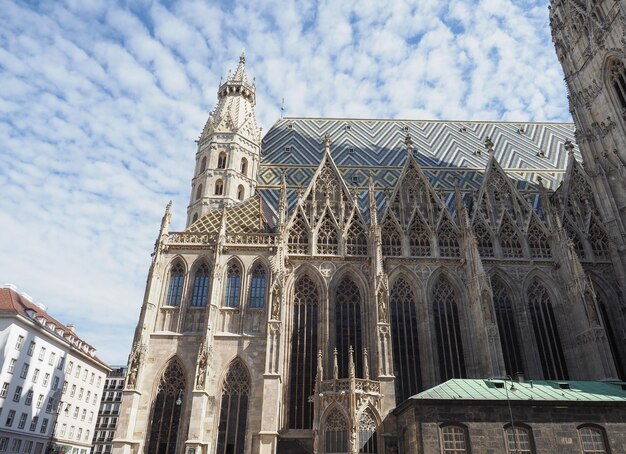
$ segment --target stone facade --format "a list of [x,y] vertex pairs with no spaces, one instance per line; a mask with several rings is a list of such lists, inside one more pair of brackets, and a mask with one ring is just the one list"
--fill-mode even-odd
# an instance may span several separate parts
[[[393,452],[402,436],[391,411],[409,396],[455,377],[489,377],[520,372],[533,379],[623,380],[625,364],[623,193],[622,151],[608,154],[606,171],[596,166],[599,143],[622,150],[622,120],[605,120],[609,99],[600,67],[589,64],[577,73],[564,62],[572,97],[574,80],[600,85],[591,111],[572,102],[584,167],[578,163],[572,125],[301,119],[280,119],[262,140],[254,119],[255,87],[247,83],[243,55],[235,72],[220,86],[217,106],[199,140],[185,231],[169,232],[171,205],[167,208],[157,240],[131,354],[114,452],[221,453],[329,452]],[[573,8],[574,2],[553,2],[552,22],[559,59],[579,48],[564,40],[559,10]],[[622,50],[618,7],[607,7],[606,15],[615,19],[603,29]],[[591,119],[598,122],[592,139],[588,134]]]

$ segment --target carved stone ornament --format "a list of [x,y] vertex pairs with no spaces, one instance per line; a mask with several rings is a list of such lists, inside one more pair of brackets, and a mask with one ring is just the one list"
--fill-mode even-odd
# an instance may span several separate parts
[[206,346],[206,341],[203,341],[200,348],[200,353],[198,359],[196,381],[196,389],[200,390],[204,389],[206,376],[206,372],[208,363],[208,352]]
[[271,320],[280,320],[280,311],[282,290],[279,279],[276,279],[273,286],[272,291],[272,299],[271,316]]
[[331,263],[325,262],[321,264],[320,264],[318,268],[320,272],[321,275],[325,278],[329,278],[334,270],[335,270],[335,266]]
[[140,366],[142,362],[142,356],[143,348],[140,344],[136,344],[133,348],[129,359],[128,376],[126,385],[128,389],[135,389]]

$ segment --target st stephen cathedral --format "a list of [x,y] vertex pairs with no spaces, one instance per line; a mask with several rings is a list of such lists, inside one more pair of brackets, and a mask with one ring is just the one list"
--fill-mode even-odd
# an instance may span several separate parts
[[185,231],[170,232],[171,204],[167,208],[160,227],[132,349],[114,452],[173,454],[308,453],[414,453],[404,442],[396,411],[412,397],[452,379],[482,379],[505,376],[510,379],[566,381],[618,381],[626,379],[626,3],[613,0],[551,0],[550,21],[556,52],[564,71],[574,123],[535,123],[297,118],[280,118],[263,137],[255,119],[255,86],[246,73],[245,56],[218,89],[218,101],[198,140]]

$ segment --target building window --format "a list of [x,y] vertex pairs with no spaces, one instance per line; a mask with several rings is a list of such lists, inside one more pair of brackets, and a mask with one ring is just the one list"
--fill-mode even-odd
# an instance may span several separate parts
[[460,248],[456,232],[450,221],[443,221],[438,232],[439,252],[441,257],[458,257],[460,254]]
[[431,256],[430,233],[425,223],[420,218],[416,212],[414,220],[409,228],[409,244],[410,254],[413,256]]
[[519,373],[524,373],[521,357],[521,351],[516,330],[514,313],[512,301],[510,295],[512,293],[509,287],[498,276],[494,276],[491,280],[492,285],[495,314],[500,335],[500,340],[507,374],[512,377]]
[[28,356],[32,356],[33,355],[36,344],[34,341],[31,341],[28,348],[27,353]]
[[596,426],[582,426],[577,429],[583,454],[606,454],[609,452],[604,429]]
[[4,382],[0,390],[0,398],[6,398],[7,392],[8,392],[9,384],[8,382]]
[[250,379],[247,371],[241,360],[237,359],[230,365],[226,378],[222,387],[222,394],[217,445],[217,454],[244,454],[248,403],[248,399],[250,387]]
[[202,193],[203,187],[202,185],[199,185],[196,192],[196,200],[200,200],[201,196],[202,198]]
[[197,270],[195,274],[194,281],[194,285],[192,298],[191,305],[193,307],[205,307],[206,305],[209,286],[209,280],[210,274],[208,265],[204,262]]
[[245,190],[243,186],[244,185],[239,185],[238,188],[237,196],[238,200],[243,201],[245,196]]
[[441,428],[441,440],[442,454],[464,454],[468,453],[467,440],[466,431],[464,427],[453,425],[448,425]]
[[477,242],[479,253],[482,257],[494,257],[494,252],[493,241],[492,236],[489,230],[483,223],[479,222],[474,225],[474,232]]
[[27,413],[21,413],[19,422],[18,423],[18,429],[24,429],[28,415]]
[[446,381],[452,378],[464,378],[466,375],[459,318],[457,306],[457,291],[445,276],[441,276],[433,287],[432,295],[433,299],[433,309],[440,373],[440,382]]
[[9,443],[9,438],[7,437],[0,437],[0,451],[5,452],[3,451],[7,451]]
[[40,427],[40,432],[41,434],[45,434],[47,429],[48,423],[49,420],[46,418],[44,418],[42,422],[41,429]]
[[45,357],[46,352],[46,348],[45,347],[41,347],[38,358],[40,360],[38,361],[43,361]]
[[592,218],[591,224],[589,228],[589,240],[596,260],[610,260],[610,246],[609,242],[608,237],[605,230]]
[[24,454],[30,454],[32,450],[33,445],[33,441],[27,441],[29,440],[25,441],[25,445],[23,451]]
[[58,376],[53,377],[52,390],[56,390],[58,389],[59,381],[60,380]]
[[362,224],[359,220],[354,220],[348,230],[346,237],[346,254],[358,256],[367,255],[368,251],[367,238],[365,234],[365,230]]
[[201,161],[200,169],[200,173],[203,173],[206,169],[207,158],[205,157],[203,157]]
[[13,400],[15,402],[19,402],[21,398],[22,388],[21,386],[17,386],[14,393]]
[[11,359],[9,363],[7,372],[10,374],[13,374],[14,372],[15,367],[17,360],[15,359]]
[[31,422],[29,429],[31,431],[36,431],[36,429],[38,422],[38,416],[33,416]]
[[42,394],[41,393],[38,397],[36,404],[36,408],[38,408],[38,409],[42,407],[42,404],[44,399],[44,395]]
[[48,373],[47,372],[44,376],[44,378],[42,384],[43,386],[47,386],[48,382],[49,382],[50,374]]
[[355,366],[356,377],[363,378],[363,350],[360,296],[360,292],[356,284],[350,278],[344,278],[337,287],[335,297],[335,321],[336,347],[338,351],[339,361],[339,378],[347,378],[349,375],[349,360],[350,350],[354,349],[353,354],[353,358]]
[[16,350],[19,351],[20,351],[23,345],[24,337],[24,336],[19,335],[16,342],[15,347]]
[[27,405],[27,406],[31,405],[33,396],[34,394],[33,390],[29,390],[27,393],[25,401],[25,405]]
[[39,376],[40,370],[37,368],[36,367],[32,376],[32,383],[37,383],[37,381]]
[[338,237],[337,230],[329,214],[326,214],[318,229],[317,238],[317,254],[334,255],[338,254]]
[[7,427],[11,427],[13,423],[15,416],[15,410],[9,410],[5,424]]
[[181,302],[182,298],[182,294],[184,278],[184,269],[181,263],[176,263],[172,268],[170,272],[170,276],[167,296],[166,301],[166,306],[179,306]]
[[349,454],[348,444],[349,446],[349,428],[348,423],[344,415],[335,407],[327,416],[324,427],[325,439],[325,452],[329,454]]
[[192,219],[192,223],[195,223],[198,219],[198,214],[196,213],[195,212]]
[[308,253],[309,238],[307,225],[300,213],[298,213],[290,229],[288,240],[288,249],[289,253],[298,254],[304,254]]
[[55,362],[56,354],[55,352],[51,352],[49,358],[48,364],[52,366],[53,366]]
[[383,255],[392,256],[402,256],[402,245],[400,233],[391,219],[389,219],[383,224],[381,233],[382,239],[382,251]]
[[20,378],[26,378],[29,369],[29,365],[30,364],[27,363],[23,364],[20,374]]
[[519,258],[524,256],[522,246],[517,232],[510,221],[505,218],[502,224],[499,234],[503,257],[508,258]]
[[176,449],[179,433],[179,422],[184,404],[184,397],[186,386],[184,370],[178,361],[174,359],[170,363],[160,379],[158,391],[153,405],[147,451],[148,454],[174,454]]
[[527,291],[529,309],[544,376],[545,379],[558,380],[564,380],[568,379],[568,374],[557,325],[552,306],[552,302],[547,289],[536,279],[529,287]]
[[11,451],[18,454],[21,447],[22,440],[17,438],[13,440]]
[[549,242],[543,230],[538,226],[536,222],[532,222],[528,230],[528,243],[530,251],[532,258],[551,258],[551,251]]
[[291,337],[291,350],[289,380],[291,388],[289,394],[289,429],[308,429],[312,428],[313,412],[313,404],[308,400],[314,390],[315,371],[317,366],[318,334],[317,330],[318,320],[318,304],[319,300],[317,286],[308,276],[303,276],[295,283],[292,332]]
[[608,71],[610,82],[619,102],[618,111],[622,114],[626,109],[626,70],[623,63],[621,61],[614,59],[609,65]]
[[249,308],[264,308],[265,306],[266,291],[267,281],[265,268],[260,264],[258,264],[253,268],[250,286],[249,301]]
[[596,291],[598,306],[607,337],[608,342],[615,364],[618,374],[618,376],[623,382],[626,378],[626,374],[624,370],[624,366],[626,363],[623,359],[623,357],[618,346],[620,341],[619,332],[614,329],[620,326],[619,319],[610,318],[607,306],[605,303],[605,297],[603,293]]
[[242,158],[241,163],[241,173],[245,176],[247,176],[248,162],[246,158]]
[[215,187],[214,194],[219,196],[223,195],[223,181],[221,180],[217,180],[215,184]]
[[226,167],[226,154],[223,152],[221,152],[218,157],[218,161],[217,168],[220,169],[225,169]]
[[241,269],[237,262],[231,262],[228,266],[226,276],[226,286],[224,296],[224,307],[235,308],[239,306],[241,286]]
[[505,428],[505,436],[507,448],[507,454],[533,454],[534,452],[532,441],[531,433],[530,429],[522,426],[518,426],[516,422],[515,429],[511,426]]
[[377,446],[377,436],[376,431],[377,427],[376,420],[369,410],[364,410],[359,418],[358,429],[358,446],[360,454],[375,454],[379,452]]

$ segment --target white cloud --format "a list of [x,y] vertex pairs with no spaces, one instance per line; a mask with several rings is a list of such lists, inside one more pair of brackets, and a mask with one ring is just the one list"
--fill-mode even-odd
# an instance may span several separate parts
[[470,0],[437,1],[345,1],[263,0],[256,2],[212,2],[183,0],[172,6],[155,2],[114,3],[107,1],[68,0],[27,4],[6,0],[0,10],[0,144],[0,184],[3,189],[0,201],[0,276],[48,305],[51,313],[66,322],[77,322],[79,333],[98,348],[102,358],[113,363],[125,362],[142,300],[150,255],[165,203],[174,199],[173,229],[183,228],[195,152],[194,143],[214,105],[219,78],[235,67],[241,49],[246,48],[249,75],[257,77],[257,116],[265,131],[277,120],[284,97],[287,115],[474,119],[569,120],[564,83],[549,36],[546,1]]

